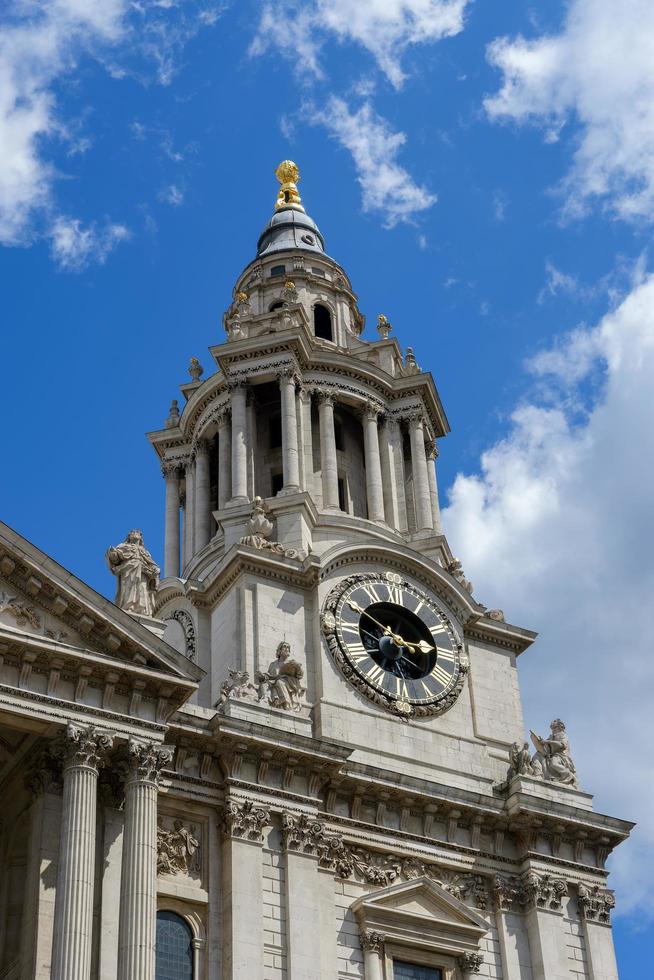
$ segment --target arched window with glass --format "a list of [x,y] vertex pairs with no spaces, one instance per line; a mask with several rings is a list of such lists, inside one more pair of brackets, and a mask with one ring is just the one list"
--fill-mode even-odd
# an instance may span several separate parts
[[157,913],[156,944],[156,959],[155,980],[197,980],[194,975],[193,952],[193,933],[188,923],[181,915],[172,911],[162,910]]

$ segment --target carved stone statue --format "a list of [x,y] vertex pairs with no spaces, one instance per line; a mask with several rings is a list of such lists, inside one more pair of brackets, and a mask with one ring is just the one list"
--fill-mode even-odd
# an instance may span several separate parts
[[172,830],[168,830],[159,824],[157,831],[157,874],[187,874],[195,869],[197,862],[197,853],[201,843],[193,834],[194,828],[188,829],[181,820],[175,819]]
[[273,532],[273,524],[267,517],[262,498],[256,495],[252,501],[252,514],[245,527],[246,534],[240,539],[240,543],[261,550],[267,550],[284,557],[302,560],[305,556],[303,552],[293,548],[286,548],[278,542],[268,540]]
[[148,550],[144,546],[141,530],[131,530],[122,544],[109,548],[105,555],[110,570],[117,578],[117,588],[115,603],[123,610],[151,617],[154,610],[154,598],[159,579],[160,570]]
[[569,751],[569,745],[564,722],[556,718],[551,724],[550,738],[542,738],[531,731],[530,735],[536,751],[531,761],[534,775],[549,781],[559,782],[578,789],[578,780],[575,766]]
[[518,742],[514,742],[511,747],[510,752],[510,766],[508,776],[509,780],[518,775],[533,775],[534,771],[531,760],[531,754],[528,743],[524,741],[522,748]]
[[220,708],[231,699],[253,698],[257,695],[258,689],[250,681],[248,672],[235,669],[230,669],[228,678],[222,683],[218,700],[215,707]]
[[290,645],[286,641],[282,641],[278,646],[276,653],[276,659],[270,664],[267,672],[257,672],[256,679],[259,691],[258,696],[260,701],[266,699],[274,707],[290,710],[300,710],[301,706],[300,700],[306,689],[301,683],[304,673],[303,668],[299,662],[290,659],[291,651]]
[[468,592],[472,593],[473,589],[472,583],[467,579],[463,570],[461,560],[454,558],[450,563],[447,570],[462,586]]

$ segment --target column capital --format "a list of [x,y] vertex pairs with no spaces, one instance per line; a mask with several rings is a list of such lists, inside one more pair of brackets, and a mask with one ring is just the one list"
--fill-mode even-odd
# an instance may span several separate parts
[[209,444],[207,440],[203,439],[197,439],[193,444],[191,452],[192,456],[196,457],[200,455],[204,456],[208,456],[209,452]]
[[362,951],[372,951],[381,955],[384,949],[385,937],[384,933],[379,931],[363,928],[359,930],[360,943]]
[[142,742],[130,738],[127,748],[125,762],[126,768],[125,783],[136,782],[149,782],[158,786],[162,769],[172,760],[174,750],[171,746]]
[[263,828],[271,823],[269,811],[256,805],[253,801],[249,800],[242,801],[228,800],[224,804],[222,816],[222,829],[225,837],[254,841],[259,843],[263,843]]
[[320,843],[324,843],[325,827],[323,823],[304,813],[296,816],[287,811],[282,811],[282,832],[284,849],[306,854],[317,855]]
[[231,419],[231,408],[229,405],[225,405],[215,416],[215,421],[219,430],[230,425]]
[[540,909],[558,912],[562,912],[562,899],[567,893],[567,884],[563,879],[554,877],[548,874],[539,874],[534,871],[527,871],[521,878],[518,899],[521,905],[526,909]]
[[322,388],[313,388],[313,393],[319,405],[324,404],[333,407],[335,402],[335,395],[331,390]]
[[164,460],[161,465],[162,476],[166,479],[175,477],[179,478],[182,467],[182,461],[178,459],[174,460]]
[[383,407],[373,402],[369,402],[359,409],[359,415],[362,420],[368,420],[378,422],[383,413]]
[[428,459],[432,460],[436,460],[439,455],[439,450],[434,440],[426,442],[426,454]]
[[424,428],[425,418],[425,413],[420,409],[416,409],[401,416],[402,421],[406,422],[410,429]]
[[61,760],[57,751],[58,746],[55,740],[51,740],[39,746],[36,750],[28,759],[24,779],[24,784],[29,793],[35,798],[46,793],[61,796],[63,787]]
[[227,385],[228,389],[232,394],[237,391],[241,389],[246,389],[248,386],[248,378],[244,376],[240,376],[242,377],[231,378],[227,381]]
[[458,964],[462,973],[467,974],[475,974],[479,973],[483,962],[483,955],[478,952],[467,952],[458,957]]
[[590,886],[581,883],[577,884],[577,899],[580,918],[606,925],[610,925],[611,913],[616,903],[614,893],[598,885]]
[[284,365],[278,370],[277,375],[280,382],[294,382],[296,385],[300,383],[301,379],[298,369],[294,365],[288,364],[289,365]]
[[80,767],[92,769],[97,772],[101,763],[113,744],[113,738],[109,733],[99,730],[94,725],[80,726],[69,723],[65,732],[60,738],[57,748],[59,756],[62,761],[64,773],[69,768]]

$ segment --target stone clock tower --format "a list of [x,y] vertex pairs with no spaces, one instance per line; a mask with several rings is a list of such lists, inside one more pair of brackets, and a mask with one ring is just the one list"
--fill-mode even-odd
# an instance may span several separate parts
[[[238,276],[224,320],[225,341],[210,348],[211,371],[192,358],[181,409],[174,400],[163,429],[148,434],[165,478],[165,541],[162,577],[136,531],[106,556],[119,584],[117,605],[77,611],[82,599],[55,605],[56,563],[47,582],[34,548],[7,530],[0,559],[1,622],[30,634],[26,610],[39,600],[49,616],[75,615],[74,645],[105,651],[104,693],[90,697],[92,684],[43,682],[65,706],[34,732],[29,765],[48,772],[47,786],[32,784],[30,828],[31,868],[48,846],[58,875],[49,897],[37,875],[28,876],[22,921],[10,895],[0,899],[0,976],[88,980],[458,980],[476,975],[502,980],[616,980],[605,859],[632,825],[596,812],[572,761],[564,724],[557,719],[548,734],[525,741],[516,662],[536,637],[478,602],[441,528],[436,473],[437,443],[450,429],[433,378],[400,348],[384,315],[377,316],[376,339],[363,339],[365,321],[347,274],[328,253],[320,230],[301,205],[296,165],[285,160],[276,171],[280,188],[273,215],[259,237],[255,257]],[[33,674],[18,657],[12,711],[20,716]],[[30,922],[41,920],[38,964],[23,951]],[[4,827],[4,862],[15,863],[21,849]],[[80,793],[98,809],[90,824],[80,809]],[[71,869],[81,846],[87,885]],[[8,973],[17,950],[25,969]],[[45,824],[41,815],[48,806],[57,819]],[[10,943],[7,922],[22,930]]]

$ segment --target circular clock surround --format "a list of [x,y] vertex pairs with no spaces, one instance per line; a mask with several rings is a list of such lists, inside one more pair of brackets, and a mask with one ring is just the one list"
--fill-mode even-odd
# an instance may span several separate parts
[[364,573],[349,576],[330,592],[323,607],[321,624],[330,652],[343,675],[365,697],[403,719],[439,715],[453,706],[463,686],[467,665],[462,643],[445,607],[434,597],[394,572]]

